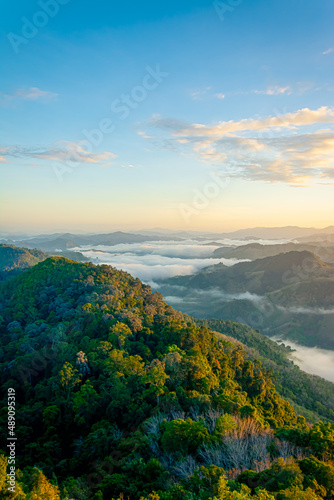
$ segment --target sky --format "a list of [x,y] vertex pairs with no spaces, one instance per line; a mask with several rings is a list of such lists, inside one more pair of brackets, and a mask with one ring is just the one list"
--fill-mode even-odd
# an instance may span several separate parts
[[1,229],[8,232],[27,231],[35,232],[133,230],[158,227],[189,230],[231,231],[247,227],[291,225],[325,227],[333,224],[334,159],[334,37],[333,33],[334,5],[331,0],[230,0],[212,1],[127,2],[75,0],[12,0],[1,5],[0,28],[1,38],[0,119]]

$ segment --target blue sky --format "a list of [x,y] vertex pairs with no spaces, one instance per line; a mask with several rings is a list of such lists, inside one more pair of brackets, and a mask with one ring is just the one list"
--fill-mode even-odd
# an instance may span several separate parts
[[294,225],[323,227],[333,223],[334,141],[333,129],[334,5],[330,0],[248,1],[244,0],[175,2],[128,2],[121,6],[119,2],[77,0],[13,1],[2,7],[0,22],[1,37],[0,148],[2,226],[6,231],[139,229],[157,227],[188,229],[230,230],[254,226]]

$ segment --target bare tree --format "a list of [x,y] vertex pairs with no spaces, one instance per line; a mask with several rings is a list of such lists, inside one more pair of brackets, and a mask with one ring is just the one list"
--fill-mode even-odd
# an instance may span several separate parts
[[178,462],[172,467],[172,471],[177,478],[182,479],[187,479],[193,475],[198,465],[196,461],[192,456],[188,455],[184,460]]
[[224,415],[224,411],[220,409],[220,410],[209,409],[204,415],[204,419],[205,425],[208,430],[211,434],[214,432],[216,425],[217,420],[223,415]]

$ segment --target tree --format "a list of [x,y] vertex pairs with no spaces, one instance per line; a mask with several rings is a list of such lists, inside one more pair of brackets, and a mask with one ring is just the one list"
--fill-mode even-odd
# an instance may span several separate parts
[[60,500],[60,494],[58,486],[51,484],[46,478],[41,470],[34,468],[32,472],[32,487],[31,492],[26,495],[26,500]]
[[99,394],[95,390],[95,389],[88,379],[87,381],[74,396],[73,408],[75,415],[74,420],[80,424],[86,423],[86,419],[92,416],[96,410],[97,405],[100,399]]
[[166,379],[169,379],[169,375],[167,375],[165,371],[165,367],[164,363],[156,359],[146,368],[146,374],[143,378],[143,382],[151,385],[155,389],[153,391],[157,398],[157,405],[159,405],[159,397],[165,392],[164,387]]
[[129,327],[129,326],[122,322],[117,321],[116,325],[114,325],[111,329],[111,334],[114,334],[117,338],[119,349],[122,349],[124,345],[125,341],[132,333]]
[[188,482],[189,487],[195,494],[199,494],[201,491],[206,493],[206,499],[215,495],[222,496],[223,492],[226,492],[227,488],[227,484],[225,472],[222,468],[215,465],[211,465],[207,467],[203,466],[198,468]]
[[72,389],[81,382],[81,378],[78,370],[73,368],[72,364],[68,362],[66,362],[63,366],[59,373],[60,382],[61,386],[65,388],[66,392],[66,400],[68,400]]
[[88,365],[88,359],[83,351],[79,351],[77,354],[76,364],[78,368],[79,373],[81,373],[84,377],[84,375],[88,375],[90,373],[90,369]]
[[205,426],[203,421],[196,422],[189,418],[185,419],[187,420],[179,419],[168,422],[162,423],[163,434],[161,440],[163,449],[167,452],[174,452],[178,451],[184,454],[196,452],[197,448],[210,440],[210,436]]
[[302,490],[302,489],[295,486],[295,487],[288,489],[282,491],[278,493],[277,498],[277,500],[321,500],[322,497],[318,496],[311,488],[307,488],[306,490]]

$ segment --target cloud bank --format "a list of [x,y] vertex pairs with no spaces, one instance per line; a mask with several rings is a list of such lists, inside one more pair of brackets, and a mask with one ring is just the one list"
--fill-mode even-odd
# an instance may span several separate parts
[[228,266],[240,261],[234,259],[192,258],[184,259],[184,258],[150,254],[145,254],[141,255],[133,253],[112,253],[98,252],[90,250],[86,251],[78,249],[84,255],[95,263],[102,264],[107,264],[127,272],[147,283],[156,280],[169,278],[175,276],[184,276],[193,274],[197,272],[202,268],[222,262]]
[[[334,179],[334,130],[330,128],[324,129],[322,124],[334,124],[334,109],[324,106],[314,110],[307,108],[279,115],[255,119],[249,118],[238,121],[222,121],[212,125],[198,124],[200,123],[188,124],[177,120],[154,116],[148,122],[149,127],[161,133],[153,138],[151,134],[146,136],[159,148],[168,148],[181,154],[194,155],[200,161],[218,166],[230,176],[250,180],[256,180],[274,183],[281,182],[301,187],[310,181],[327,183]],[[285,92],[288,88],[273,88],[264,92]],[[318,129],[311,132],[303,130],[304,126]]]
[[334,351],[327,350],[316,348],[312,348],[300,345],[285,339],[284,344],[293,348],[296,352],[292,353],[290,357],[302,370],[308,373],[320,376],[334,383]]
[[138,243],[120,244],[107,246],[101,245],[98,246],[94,245],[82,247],[75,247],[70,250],[79,251],[95,263],[102,264],[107,264],[126,271],[147,283],[157,280],[180,275],[190,275],[195,273],[205,267],[220,263],[221,262],[227,266],[231,266],[237,263],[246,261],[246,259],[238,259],[212,258],[212,253],[218,247],[215,245],[206,245],[195,240],[190,240],[181,242],[171,241],[159,241],[143,243]]

